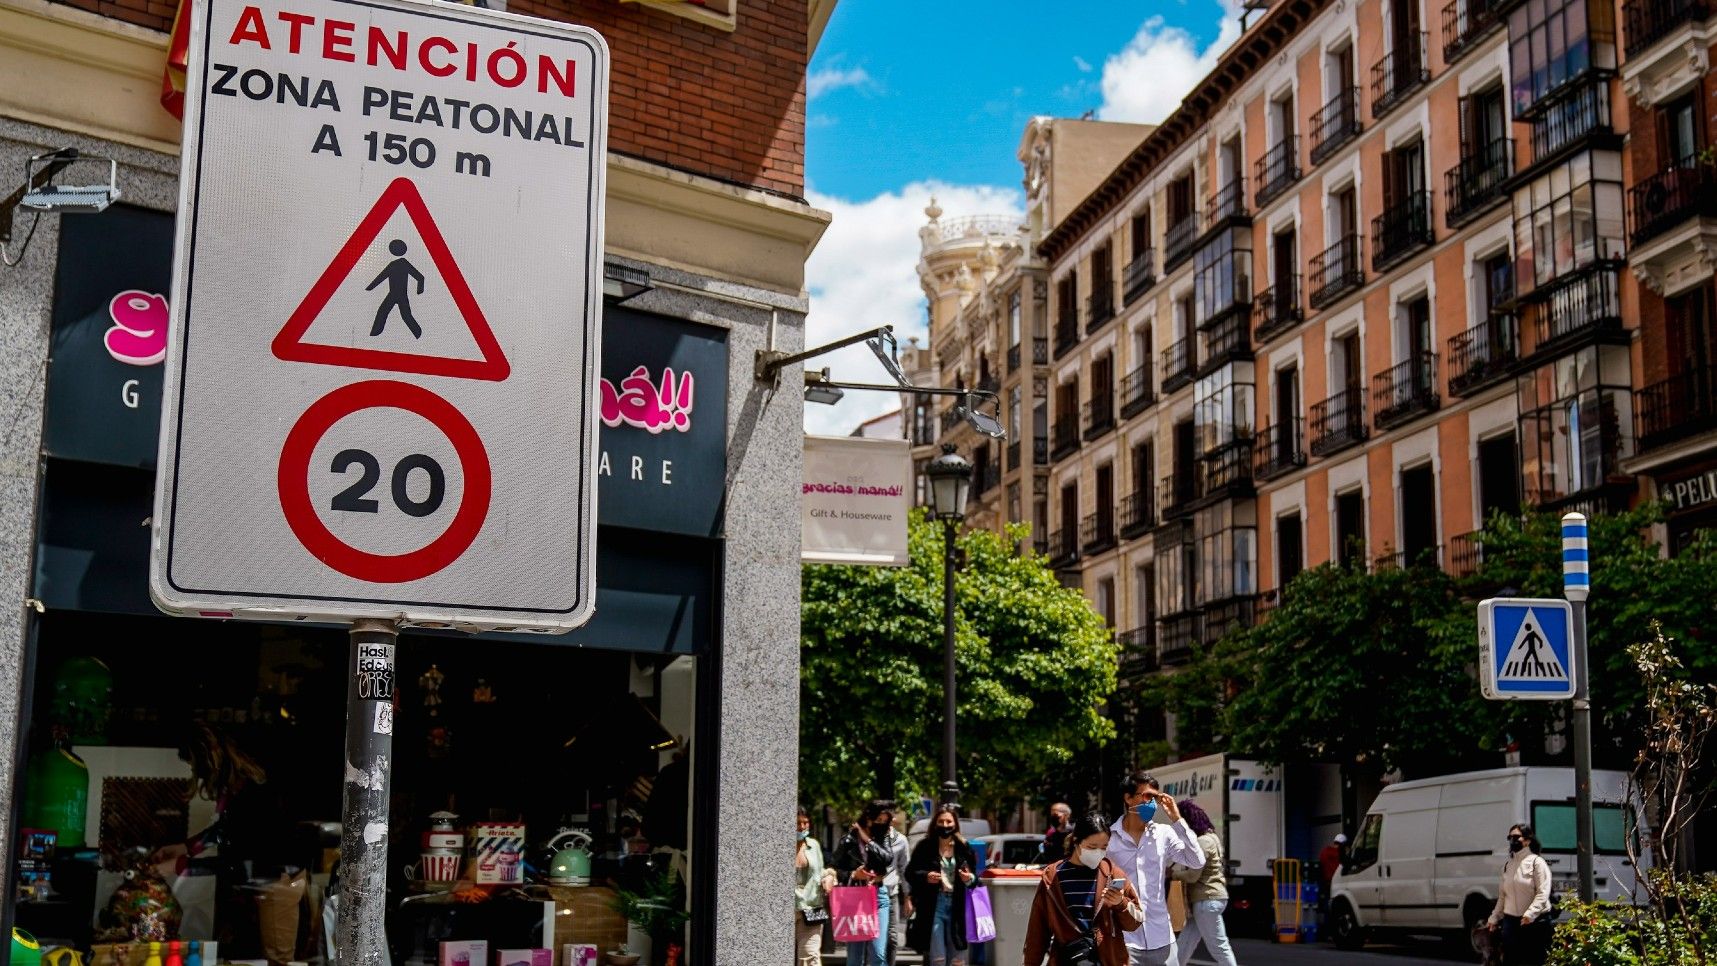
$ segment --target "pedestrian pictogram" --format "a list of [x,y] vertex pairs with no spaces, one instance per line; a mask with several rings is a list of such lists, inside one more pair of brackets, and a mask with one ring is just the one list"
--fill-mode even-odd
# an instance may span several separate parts
[[1573,692],[1572,617],[1569,602],[1555,599],[1492,599],[1479,603],[1480,667],[1484,694],[1490,699],[1566,699]]
[[409,248],[404,241],[396,239],[389,243],[389,253],[397,257],[386,266],[365,289],[372,290],[386,280],[388,284],[385,296],[378,309],[370,333],[373,338],[382,334],[390,314],[396,309],[415,338],[422,338],[422,329],[412,315],[408,288],[410,281],[415,280],[418,295],[425,294],[425,277],[404,257]]
[[[507,380],[511,367],[438,226],[413,180],[402,177],[393,180],[341,247],[273,341],[273,354],[281,360],[386,371],[493,381]],[[448,327],[463,326],[474,341],[480,359],[357,344],[316,341],[306,337],[361,260],[392,257],[363,291],[369,292],[385,286],[373,316],[349,321],[367,324],[370,339],[383,336],[390,316],[398,315],[414,340],[422,340],[425,331],[412,309],[413,282],[417,296],[426,294],[427,278],[406,256],[411,247],[401,238],[386,239],[381,230],[402,210],[426,249],[429,259],[459,318],[423,321]]]

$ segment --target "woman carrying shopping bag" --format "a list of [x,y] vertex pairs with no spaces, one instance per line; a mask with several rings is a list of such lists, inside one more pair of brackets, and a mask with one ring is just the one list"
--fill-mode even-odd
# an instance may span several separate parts
[[820,843],[810,835],[811,822],[807,811],[801,807],[798,811],[798,826],[795,865],[796,874],[795,907],[795,954],[797,966],[820,966],[823,926],[829,919],[827,890],[834,882],[834,871],[825,869]]
[[1106,857],[1111,825],[1105,816],[1093,812],[1078,821],[1068,837],[1067,857],[1046,868],[1033,901],[1023,950],[1023,966],[1042,966],[1051,952],[1053,966],[1126,966],[1130,962],[1124,933],[1142,927],[1143,915],[1138,894],[1119,867]]
[[929,834],[915,847],[906,870],[914,914],[908,926],[907,941],[909,946],[925,956],[926,966],[962,966],[968,942],[966,923],[967,892],[975,881],[976,856],[974,851],[958,832],[958,818],[952,806],[942,804],[932,815]]

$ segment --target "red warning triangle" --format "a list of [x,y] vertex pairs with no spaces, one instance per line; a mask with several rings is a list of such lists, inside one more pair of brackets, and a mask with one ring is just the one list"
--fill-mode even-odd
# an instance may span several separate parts
[[[504,381],[510,374],[510,366],[414,182],[401,176],[389,184],[274,339],[271,350],[279,360],[491,381]],[[466,359],[346,346],[324,345],[302,341],[306,332],[393,215],[403,206],[481,352],[482,359]]]

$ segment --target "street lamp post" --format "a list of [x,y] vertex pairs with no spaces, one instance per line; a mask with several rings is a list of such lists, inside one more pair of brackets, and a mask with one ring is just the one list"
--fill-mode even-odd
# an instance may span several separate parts
[[956,688],[954,583],[956,564],[956,541],[959,525],[964,519],[971,483],[972,464],[956,453],[953,444],[943,444],[943,453],[929,464],[925,471],[930,481],[933,515],[943,523],[944,549],[944,746],[942,802],[958,806],[959,788],[956,776]]

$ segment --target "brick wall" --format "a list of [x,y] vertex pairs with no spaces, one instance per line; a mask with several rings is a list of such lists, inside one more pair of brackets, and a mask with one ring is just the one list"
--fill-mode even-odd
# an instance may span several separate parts
[[[738,0],[738,30],[728,32],[652,8],[610,0],[509,0],[510,12],[586,24],[604,35],[612,51],[610,150],[669,166],[794,197],[804,194],[805,76],[807,61],[807,0]],[[177,0],[57,0],[79,8],[162,32],[170,30]]]

